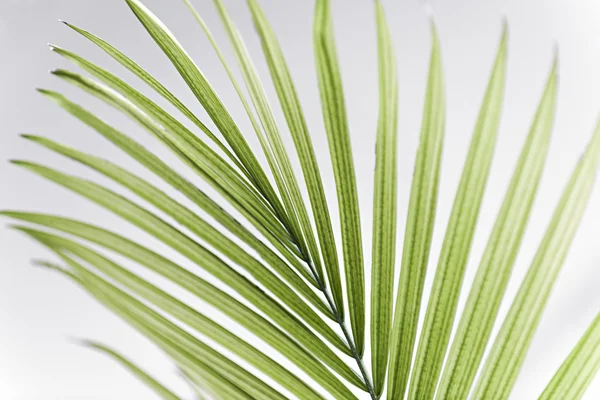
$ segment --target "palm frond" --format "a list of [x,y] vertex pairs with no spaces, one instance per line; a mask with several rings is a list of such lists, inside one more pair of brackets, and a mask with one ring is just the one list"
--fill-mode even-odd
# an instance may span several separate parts
[[[318,84],[340,219],[341,251],[339,255],[325,188],[312,137],[284,52],[259,0],[246,0],[278,100],[271,104],[267,87],[224,0],[213,1],[230,42],[245,85],[245,92],[208,24],[190,0],[183,1],[208,38],[229,77],[262,148],[257,154],[205,75],[166,25],[139,0],[124,0],[154,42],[170,62],[217,128],[214,132],[166,86],[113,45],[74,24],[64,24],[93,43],[174,108],[176,116],[118,76],[70,50],[52,45],[52,50],[91,76],[62,69],[51,73],[124,114],[179,158],[192,174],[190,179],[145,147],[66,96],[43,88],[41,93],[118,148],[167,185],[165,190],[113,162],[34,134],[22,137],[100,174],[127,192],[126,196],[96,183],[29,160],[12,162],[83,197],[123,219],[181,255],[191,266],[185,267],[136,240],[91,223],[45,213],[2,211],[1,215],[19,223],[13,227],[53,251],[62,263],[40,262],[42,266],[62,273],[151,341],[166,354],[196,392],[197,398],[229,399],[395,399],[508,399],[591,193],[600,159],[600,123],[565,189],[541,244],[487,358],[483,359],[525,231],[547,156],[557,99],[557,57],[554,64],[480,264],[452,343],[450,339],[472,242],[493,157],[503,104],[508,40],[505,25],[452,208],[419,340],[417,334],[437,207],[446,119],[446,101],[440,39],[433,20],[431,53],[419,143],[414,168],[398,284],[393,280],[396,274],[398,102],[399,87],[392,35],[381,0],[374,1],[379,71],[379,118],[373,129],[376,152],[373,207],[371,285],[366,286],[359,198],[340,63],[336,49],[330,0],[317,0],[314,12],[313,37]],[[543,393],[541,399],[579,399],[600,367],[600,316],[592,324]],[[135,364],[111,348],[95,342],[83,342],[122,364],[164,400],[180,398]],[[182,300],[182,294],[191,295],[258,339],[250,340],[209,313]],[[176,290],[166,290],[138,271],[139,267],[173,283]],[[195,179],[207,183],[216,195],[203,193]],[[276,106],[281,107],[287,129],[277,123]],[[285,148],[288,130],[294,152]],[[169,189],[183,196],[187,203],[178,200]],[[295,156],[302,170],[294,172]]]
[[396,65],[390,33],[381,3],[377,1],[376,8],[378,29],[380,109],[376,145],[376,162],[375,173],[371,287],[371,343],[373,382],[375,394],[380,397],[384,387],[389,350],[389,340],[392,322],[397,209],[397,139],[398,87]]
[[441,57],[437,32],[433,28],[433,43],[432,47],[426,99],[421,130],[421,137],[415,164],[402,258],[402,262],[391,337],[390,357],[388,379],[388,398],[397,398],[404,395],[409,375],[418,322],[420,306],[427,267],[437,204],[437,193],[439,182],[440,167],[445,125],[445,105],[441,64]]
[[465,269],[493,154],[500,119],[505,79],[506,61],[506,34],[501,40],[493,70],[476,125],[449,221],[428,305],[423,328],[419,342],[408,398],[412,400],[424,396],[429,399],[434,396],[445,353],[450,336]]
[[555,107],[557,86],[557,66],[554,65],[527,140],[515,169],[514,174],[483,257],[453,341],[438,392],[437,397],[441,399],[467,396],[479,365],[499,308],[533,203],[547,154]]
[[203,107],[209,114],[214,123],[225,138],[250,174],[254,184],[269,201],[274,208],[278,216],[290,224],[290,220],[270,183],[264,171],[240,130],[211,85],[171,32],[150,10],[137,0],[126,0],[128,5],[152,38],[173,64]]
[[343,253],[350,320],[357,358],[362,358],[364,349],[365,310],[364,266],[357,187],[343,90],[333,34],[333,25],[329,0],[318,0],[316,4],[313,28],[315,53],[323,113],[335,178],[340,214]]
[[488,392],[499,398],[507,398],[522,364],[552,289],[584,212],[594,184],[600,159],[600,122],[585,152],[574,171],[564,191],[538,250],[497,337],[478,381],[475,392],[476,397],[485,397]]
[[[273,31],[261,8],[256,0],[247,0],[257,29],[259,34],[269,69],[293,140],[300,160],[315,221],[324,263],[335,309],[338,319],[343,320],[344,303],[342,285],[337,250],[327,201],[320,172],[312,142],[299,99],[281,48]],[[324,287],[320,288],[325,291]]]

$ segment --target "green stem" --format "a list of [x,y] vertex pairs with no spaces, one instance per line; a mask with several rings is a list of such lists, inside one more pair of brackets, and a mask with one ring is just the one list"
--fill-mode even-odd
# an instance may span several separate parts
[[378,398],[375,392],[371,379],[362,359],[362,358],[358,353],[352,336],[346,326],[344,321],[341,317],[333,300],[326,286],[319,276],[309,256],[302,251],[302,246],[299,246],[299,241],[292,232],[287,224],[282,221],[287,230],[290,234],[294,243],[301,253],[303,261],[307,264],[322,293],[324,294],[330,309],[341,329],[353,356],[357,364],[368,392],[372,400],[377,400]]
[[372,400],[377,400],[378,398],[375,393],[371,379],[362,359],[362,358],[358,353],[354,341],[343,320],[340,316],[331,296],[325,285],[318,276],[312,263],[307,261],[307,263],[314,277],[318,284],[320,289],[324,295],[335,318],[341,329],[354,358],[357,364],[368,392]]

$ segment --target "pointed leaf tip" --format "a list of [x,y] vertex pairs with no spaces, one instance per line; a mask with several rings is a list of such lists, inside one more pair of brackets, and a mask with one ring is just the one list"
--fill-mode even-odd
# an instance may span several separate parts
[[20,137],[27,140],[33,140],[31,141],[39,140],[40,138],[39,136],[32,134],[20,133],[22,134],[19,134]]
[[47,89],[39,88],[35,88],[36,91],[40,93],[45,95],[51,93],[51,91]]
[[553,60],[554,68],[558,69],[559,59],[560,56],[559,45],[557,41],[555,41],[553,45]]

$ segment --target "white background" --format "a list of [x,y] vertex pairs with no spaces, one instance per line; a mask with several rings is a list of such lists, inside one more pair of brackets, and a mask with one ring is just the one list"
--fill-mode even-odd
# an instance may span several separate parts
[[[558,197],[593,128],[600,105],[600,4],[593,0],[440,0],[433,3],[442,40],[448,111],[440,201],[426,291],[430,284],[468,143],[498,41],[502,16],[508,18],[510,29],[508,84],[499,140],[464,283],[467,288],[471,282],[546,79],[555,41],[560,48],[560,80],[559,107],[547,167],[525,238],[505,299],[511,300],[535,252]],[[60,17],[94,32],[123,50],[176,92],[205,120],[205,115],[171,67],[144,32],[122,0],[2,0],[0,6],[0,208],[43,211],[75,217],[106,226],[158,248],[156,244],[120,220],[88,202],[7,163],[10,158],[31,159],[106,183],[95,175],[18,138],[20,132],[40,134],[109,159],[143,174],[139,166],[32,90],[35,86],[57,89],[89,107],[178,166],[173,156],[153,142],[135,124],[46,74],[50,68],[70,66],[45,48],[49,41],[83,55],[136,82],[92,45],[56,21]],[[0,231],[0,399],[62,400],[69,399],[151,399],[149,391],[108,359],[69,343],[68,337],[95,338],[123,351],[185,396],[190,394],[171,366],[155,348],[64,278],[30,267],[30,259],[51,256],[35,243],[3,227]],[[600,190],[596,190],[544,315],[512,396],[516,400],[536,398],[600,308]],[[338,0],[334,2],[335,23],[358,174],[367,267],[369,261],[374,137],[377,113],[376,57],[372,2],[368,0]],[[399,193],[399,246],[401,246],[414,156],[420,123],[430,40],[425,12],[417,0],[384,0],[398,53],[400,86]],[[320,114],[311,43],[312,1],[261,1],[282,42],[310,124],[331,202],[336,200]],[[214,53],[182,3],[176,1],[146,0],[146,4],[174,31],[219,92],[246,133],[252,137],[248,122]],[[244,1],[226,1],[242,31],[265,79],[266,71]],[[210,1],[195,1],[230,57],[227,41]],[[600,399],[600,379],[592,384],[585,399]],[[499,317],[504,316],[511,301],[504,301]]]

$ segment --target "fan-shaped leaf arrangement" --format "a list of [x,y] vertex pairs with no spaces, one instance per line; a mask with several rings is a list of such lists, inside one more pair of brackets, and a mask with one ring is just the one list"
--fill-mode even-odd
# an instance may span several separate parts
[[[22,137],[97,171],[143,201],[139,203],[98,184],[29,161],[13,162],[102,206],[157,239],[234,291],[234,296],[137,241],[94,225],[54,215],[7,211],[2,214],[24,224],[14,227],[56,252],[63,264],[39,263],[63,273],[159,346],[169,357],[203,399],[377,399],[383,395],[390,399],[508,399],[590,194],[600,156],[600,126],[575,169],[517,295],[485,362],[483,358],[529,217],[546,158],[555,110],[558,68],[555,61],[462,314],[452,343],[450,338],[463,278],[492,160],[503,103],[507,48],[506,27],[502,36],[456,195],[428,301],[422,301],[435,218],[445,124],[444,80],[438,35],[432,22],[433,41],[423,116],[402,252],[396,251],[398,86],[393,44],[381,3],[375,0],[379,66],[379,120],[376,130],[376,158],[372,232],[371,286],[366,288],[356,175],[329,0],[317,0],[313,32],[320,99],[336,186],[340,226],[332,225],[325,191],[307,123],[283,51],[257,0],[247,0],[287,127],[280,125],[243,39],[222,0],[214,2],[233,47],[245,88],[240,84],[204,20],[188,0],[184,1],[213,45],[241,101],[255,132],[242,132],[202,71],[164,24],[138,0],[126,0],[130,8],[211,118],[214,132],[165,86],[115,47],[83,29],[67,24],[135,75],[176,111],[176,116],[116,76],[71,51],[52,45],[53,50],[88,73],[92,78],[62,69],[51,73],[122,112],[168,148],[217,193],[217,200],[200,190],[194,178],[186,178],[146,148],[63,95],[46,89],[40,92],[108,140],[189,201],[185,205],[142,178],[108,161],[38,136]],[[541,399],[575,399],[581,396],[600,365],[600,326],[597,318],[543,393]],[[244,338],[109,257],[112,253],[150,270],[213,307],[260,339],[261,345]],[[180,398],[131,362],[102,344],[85,343],[115,358],[164,399]],[[263,154],[257,157],[245,138],[255,133]],[[419,314],[424,303],[425,321],[417,342]],[[290,134],[296,154],[289,154],[284,142]],[[284,358],[296,366],[290,371],[280,364]],[[294,171],[293,158],[297,157],[302,171]],[[335,229],[340,231],[341,243],[335,243]],[[364,338],[367,325],[370,329],[370,344]],[[400,279],[395,281],[397,258]],[[267,171],[259,161],[264,155]]]

